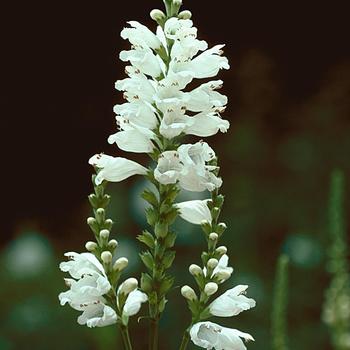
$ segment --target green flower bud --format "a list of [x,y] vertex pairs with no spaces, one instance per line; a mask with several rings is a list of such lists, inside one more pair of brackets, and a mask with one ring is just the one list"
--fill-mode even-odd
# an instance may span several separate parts
[[213,232],[209,234],[209,239],[213,241],[217,241],[219,237],[217,233]]
[[110,250],[115,250],[117,248],[118,244],[118,242],[114,239],[113,239],[109,241],[108,244],[108,248],[112,249]]
[[155,9],[151,11],[150,14],[151,19],[152,19],[158,23],[159,23],[165,20],[166,18],[166,16],[163,11],[162,11],[158,9]]
[[219,246],[221,247],[216,248],[216,252],[221,255],[221,256],[226,254],[227,252],[227,247],[223,246]]
[[103,230],[101,230],[100,233],[100,238],[103,240],[107,241],[109,239],[110,231],[105,229]]
[[129,278],[123,282],[120,287],[119,292],[126,295],[130,294],[133,291],[138,287],[138,283],[137,279],[133,278]]
[[203,271],[201,267],[195,264],[192,264],[191,266],[190,264],[189,271],[192,276],[199,276],[203,274]]
[[217,259],[213,258],[209,259],[209,260],[207,264],[207,267],[211,269],[215,269],[217,267],[218,263],[219,263]]
[[219,235],[223,234],[226,229],[227,229],[227,225],[224,223],[219,223],[217,227],[217,232]]

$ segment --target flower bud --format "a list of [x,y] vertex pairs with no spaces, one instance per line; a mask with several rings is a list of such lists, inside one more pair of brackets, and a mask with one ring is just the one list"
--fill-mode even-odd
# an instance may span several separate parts
[[87,220],[87,224],[90,226],[94,225],[96,223],[96,219],[92,217],[89,217]]
[[227,248],[225,246],[221,246],[217,248],[216,247],[216,252],[220,254],[221,255],[223,255],[227,253]]
[[210,232],[209,239],[213,241],[217,241],[219,237],[217,233],[213,232],[211,234]]
[[111,253],[112,252],[107,251],[103,251],[105,252],[102,252],[101,256],[101,260],[106,264],[110,264],[112,261],[113,257]]
[[186,10],[181,12],[180,12],[178,16],[179,19],[182,19],[187,20],[192,18],[192,13],[190,11]]
[[101,208],[98,208],[96,211],[96,219],[99,224],[104,223],[105,219],[105,209]]
[[162,11],[158,9],[155,9],[151,11],[150,14],[151,19],[152,19],[157,22],[157,23],[162,21],[165,20],[166,16],[163,11]]
[[219,223],[217,227],[218,234],[220,234],[220,235],[224,233],[224,232],[227,228],[227,225],[224,223]]
[[211,223],[210,225],[209,221],[205,220],[202,220],[201,223],[202,230],[207,234],[211,234],[210,233],[212,230]]
[[216,293],[218,289],[218,285],[217,284],[213,282],[210,282],[205,285],[204,291],[207,296],[210,296]]
[[218,260],[214,258],[213,258],[209,259],[209,260],[207,264],[208,268],[214,269],[216,268],[218,264]]
[[125,269],[128,265],[128,259],[124,257],[120,257],[122,258],[117,259],[114,264],[113,266],[113,270],[116,271],[121,271]]
[[115,250],[117,248],[118,244],[118,242],[114,239],[113,239],[109,241],[108,244],[108,248],[112,249],[110,250]]
[[137,279],[133,278],[130,278],[126,280],[121,284],[119,292],[124,294],[127,295],[133,291],[138,287],[138,283]]
[[173,0],[174,5],[179,6],[183,5],[182,4],[182,0]]
[[181,288],[181,293],[184,298],[190,301],[194,301],[197,300],[197,296],[194,290],[190,287],[186,285]]
[[90,252],[92,252],[98,248],[98,246],[96,242],[88,241],[85,245],[86,250]]
[[100,238],[104,240],[108,240],[110,233],[110,231],[105,229],[103,230],[101,230],[100,233]]
[[227,270],[222,270],[220,271],[216,273],[215,272],[215,276],[219,281],[221,283],[222,283],[229,279],[231,277],[232,273]]
[[110,231],[113,225],[113,221],[110,219],[106,219],[104,225],[106,229]]
[[195,264],[191,264],[189,268],[189,271],[191,275],[195,276],[199,276],[203,274],[202,268],[199,266]]

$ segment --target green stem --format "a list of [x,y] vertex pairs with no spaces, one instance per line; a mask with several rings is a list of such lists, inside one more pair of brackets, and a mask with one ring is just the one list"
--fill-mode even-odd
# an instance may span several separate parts
[[132,350],[132,347],[130,338],[129,334],[128,327],[123,325],[120,325],[120,329],[122,337],[124,348],[126,350]]
[[159,323],[158,319],[151,319],[150,322],[150,336],[149,349],[152,350],[158,350],[158,340],[159,336],[158,331],[159,327]]
[[179,350],[186,350],[190,339],[190,336],[188,331],[187,329],[184,333],[182,340],[182,342],[180,346]]

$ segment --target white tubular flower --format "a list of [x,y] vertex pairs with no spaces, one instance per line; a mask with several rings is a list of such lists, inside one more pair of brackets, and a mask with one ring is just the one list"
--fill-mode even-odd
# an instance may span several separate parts
[[111,144],[116,143],[119,148],[127,152],[142,153],[149,153],[153,151],[154,146],[151,140],[155,138],[155,135],[150,129],[139,126],[120,116],[116,116],[117,124],[121,130],[113,135],[109,136],[108,141]]
[[193,224],[200,225],[203,221],[212,222],[212,218],[211,213],[207,205],[207,200],[193,200],[180,203],[176,203],[174,206],[179,210],[179,214],[181,218]]
[[[157,91],[157,97],[160,101],[164,99],[173,98],[182,98],[186,96],[186,94],[180,90],[185,89],[188,84],[193,80],[193,75],[189,72],[180,72],[176,73],[170,70],[169,69],[167,76],[159,82],[158,86],[156,87]],[[156,101],[156,102],[158,106],[158,101]]]
[[129,160],[125,158],[108,156],[109,155],[100,154],[94,156],[89,159],[89,164],[95,166],[100,169],[96,177],[95,181],[97,185],[101,184],[104,180],[114,182],[119,182],[124,180],[134,175],[144,175],[147,173],[147,169],[139,164],[133,161]]
[[124,28],[121,33],[121,37],[128,40],[131,44],[135,46],[139,46],[144,48],[147,47],[156,50],[160,48],[162,44],[156,35],[145,26],[136,21],[131,21],[127,23],[134,28]]
[[192,125],[186,128],[186,134],[193,135],[201,137],[207,137],[215,135],[219,130],[223,133],[226,133],[230,126],[230,124],[227,120],[223,120],[216,112],[205,112],[198,114],[192,118],[193,122]]
[[228,266],[229,259],[228,255],[224,254],[219,260],[218,264],[215,269],[214,269],[211,277],[215,276],[221,282],[223,282],[230,278],[233,272],[233,268]]
[[141,72],[154,78],[161,76],[165,69],[165,65],[158,55],[157,57],[150,48],[137,48],[127,51],[122,51],[120,54],[120,59],[125,62],[129,61],[134,67],[140,70]]
[[178,180],[182,166],[180,162],[178,153],[175,151],[166,151],[161,154],[158,161],[158,164],[154,172],[155,179],[160,183],[165,185],[170,184],[175,184]]
[[130,102],[141,100],[150,104],[152,104],[154,100],[155,89],[150,80],[147,79],[145,75],[140,72],[139,70],[129,66],[125,68],[130,77],[122,80],[118,80],[115,84],[115,88],[119,91],[124,91],[124,97]]
[[213,108],[223,107],[227,105],[228,100],[226,96],[221,94],[215,90],[221,88],[223,84],[223,80],[217,80],[215,81],[211,81],[202,85],[195,89],[190,92],[186,93],[186,106],[188,110],[195,112],[200,112],[209,110]]
[[248,310],[256,306],[256,303],[254,299],[248,298],[244,295],[248,287],[247,285],[239,285],[227,291],[217,298],[210,304],[209,309],[210,313],[214,316],[225,317],[230,317],[235,316],[239,314],[243,311]]
[[195,77],[200,79],[205,78],[210,78],[216,76],[221,69],[228,69],[230,68],[227,57],[222,56],[223,52],[222,49],[225,45],[217,45],[212,48],[202,53],[193,59],[194,60],[184,62],[172,61],[170,66],[175,72],[184,71],[191,71]]
[[154,108],[149,104],[142,101],[134,101],[130,102],[119,105],[114,106],[114,113],[115,113],[135,124],[141,127],[147,128],[151,130],[155,129],[159,124]]
[[64,272],[68,272],[74,279],[65,279],[66,283],[70,288],[67,292],[60,293],[59,298],[61,305],[69,304],[74,310],[83,311],[83,313],[78,319],[78,323],[82,325],[85,324],[89,327],[101,327],[116,323],[117,319],[116,312],[106,304],[106,300],[103,296],[108,293],[111,287],[102,265],[93,254],[89,253],[78,254],[73,252],[64,254],[72,260],[61,263],[59,268]]
[[245,350],[247,349],[242,340],[243,339],[246,341],[254,341],[254,338],[250,334],[241,332],[241,331],[234,329],[223,327],[217,324],[208,321],[206,322],[200,322],[193,325],[190,331],[191,339],[195,345],[209,350],[213,348],[219,350]]
[[186,107],[185,108],[179,99],[173,98],[169,99],[163,100],[157,103],[158,107],[163,113],[163,117],[160,126],[159,130],[162,136],[166,137],[167,139],[171,139],[179,135],[186,130],[193,124],[195,118],[191,118],[185,115]]
[[133,290],[135,291],[130,292],[127,298],[123,308],[123,314],[127,316],[133,316],[137,314],[140,311],[142,303],[147,302],[148,298],[146,294],[138,290]]
[[215,188],[219,188],[222,184],[222,180],[214,175],[211,171],[216,169],[215,167],[207,166],[206,163],[215,158],[215,153],[211,147],[205,142],[199,142],[193,145],[191,144],[186,144],[179,147],[178,151],[180,159],[183,165],[183,169],[180,175],[179,183],[182,188],[189,191],[197,192],[201,192],[205,190],[213,191]]

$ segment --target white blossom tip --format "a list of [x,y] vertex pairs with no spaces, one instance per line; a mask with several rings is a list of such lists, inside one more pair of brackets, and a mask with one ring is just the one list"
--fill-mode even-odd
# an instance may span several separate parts
[[96,223],[96,219],[92,217],[88,217],[90,218],[87,218],[87,224],[90,226],[95,224]]
[[153,9],[150,13],[150,15],[151,19],[157,22],[163,21],[166,17],[166,16],[163,11],[162,11],[158,9]]
[[100,233],[100,238],[104,240],[108,240],[110,233],[110,231],[105,229],[103,230],[101,230]]
[[203,274],[203,271],[201,267],[195,264],[191,264],[189,268],[189,271],[192,276],[199,276]]
[[112,262],[113,258],[112,253],[109,251],[105,251],[101,253],[101,258],[102,262],[106,264],[110,264]]
[[113,250],[117,248],[118,246],[118,241],[117,241],[114,239],[110,240],[108,243],[108,247]]
[[188,20],[192,18],[192,14],[191,11],[187,10],[183,10],[185,11],[181,11],[178,16],[179,19]]
[[86,250],[90,252],[91,252],[95,251],[98,247],[97,243],[96,242],[88,241],[85,245]]
[[116,271],[121,271],[125,269],[128,265],[128,259],[124,257],[120,257],[122,258],[117,259],[114,264],[113,266],[113,270]]
[[221,246],[217,248],[216,247],[216,252],[220,254],[221,255],[225,255],[227,252],[227,247],[225,246]]
[[210,282],[205,285],[204,291],[207,296],[210,296],[216,293],[218,289],[218,285],[217,284],[213,282]]
[[209,260],[207,264],[208,268],[214,269],[218,266],[219,262],[217,259],[213,258],[209,259]]
[[173,0],[174,5],[179,6],[181,6],[183,2],[182,0]]
[[197,296],[195,292],[190,286],[186,285],[181,288],[181,293],[184,298],[190,301],[194,301],[197,300]]
[[128,295],[132,292],[137,289],[138,285],[138,280],[135,278],[129,278],[123,282],[120,286],[119,289],[119,293],[126,294],[124,295]]
[[213,232],[209,234],[209,239],[213,241],[217,241],[219,237],[217,233]]

